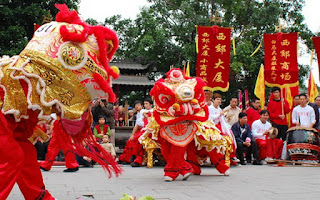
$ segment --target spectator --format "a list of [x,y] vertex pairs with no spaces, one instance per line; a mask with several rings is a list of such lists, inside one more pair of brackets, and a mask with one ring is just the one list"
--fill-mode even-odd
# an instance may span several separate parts
[[208,106],[212,106],[213,102],[212,104],[212,92],[209,90],[204,90],[205,96],[205,101],[207,105]]
[[252,99],[251,103],[251,107],[246,110],[245,112],[247,115],[248,123],[251,128],[252,123],[256,120],[260,119],[260,111],[261,113],[260,104],[260,99],[255,97],[255,98]]
[[230,105],[223,109],[224,115],[227,123],[231,126],[238,121],[238,116],[241,111],[239,107],[237,106],[238,104],[238,98],[236,97],[232,97],[230,101]]
[[292,121],[296,126],[300,126],[305,127],[312,128],[316,122],[316,119],[314,110],[311,106],[307,105],[308,100],[307,99],[307,95],[305,94],[300,94],[299,97],[300,101],[300,105],[296,106],[293,110],[292,115]]
[[251,154],[253,154],[254,162],[253,160],[253,165],[261,165],[261,163],[259,160],[258,151],[257,146],[255,141],[253,140],[251,131],[249,126],[247,122],[248,121],[247,116],[247,114],[242,112],[243,113],[239,113],[239,117],[238,115],[239,120],[237,123],[233,124],[232,128],[231,128],[236,140],[237,144],[237,150],[236,148],[237,157],[239,158],[241,166],[242,165],[246,165],[246,161],[245,163],[243,152],[244,154],[244,149],[247,149],[246,157],[247,163],[251,163],[252,159]]
[[98,143],[101,143],[102,141],[102,139],[104,135],[108,135],[111,136],[111,131],[109,126],[105,124],[106,121],[104,116],[99,116],[99,120],[97,125],[94,128],[93,132],[96,139]]
[[[266,110],[262,110],[260,114],[260,119],[253,122],[252,127],[252,133],[258,147],[259,153],[259,159],[268,161],[273,160],[273,158],[280,159],[282,151],[283,143],[283,141],[277,138],[270,138],[269,135],[271,133],[272,129],[271,130],[272,126],[267,120],[269,119],[269,112]],[[266,163],[267,162],[263,161],[265,165]]]
[[128,113],[128,118],[129,126],[134,126],[135,124],[134,114],[134,110],[129,110]]
[[119,106],[118,109],[118,119],[117,119],[119,127],[120,126],[124,126],[125,122],[125,111],[123,107],[124,106]]
[[110,139],[109,135],[103,135],[102,139],[103,143],[101,145],[107,152],[111,154],[114,159],[115,159],[116,155],[115,149],[113,145],[110,143]]
[[307,101],[308,101],[307,105],[311,106],[314,110],[315,114],[315,117],[316,121],[314,125],[313,124],[313,128],[317,128],[319,125],[319,113],[318,106],[314,103],[309,102],[309,97],[310,96],[306,95],[307,97]]
[[93,124],[93,128],[97,123],[98,125],[99,116],[105,116],[106,120],[106,124],[110,127],[111,133],[112,134],[110,138],[111,138],[111,142],[114,146],[115,144],[115,123],[113,111],[113,106],[112,104],[107,102],[106,99],[97,99],[96,103],[95,104],[92,109],[93,119],[94,123]]
[[282,139],[284,142],[286,139],[286,133],[288,129],[288,123],[287,119],[286,114],[290,113],[290,108],[288,103],[285,99],[281,98],[281,92],[279,87],[275,87],[273,88],[272,89],[272,94],[274,98],[270,100],[267,110],[269,111],[270,115],[270,119],[272,123],[272,126],[278,129],[278,134],[277,138]]

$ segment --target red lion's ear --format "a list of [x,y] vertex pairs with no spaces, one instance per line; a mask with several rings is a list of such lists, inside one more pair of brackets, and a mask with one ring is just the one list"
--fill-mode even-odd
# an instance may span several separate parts
[[159,107],[164,108],[169,108],[174,102],[175,104],[175,95],[171,89],[167,87],[163,84],[160,82],[156,82],[154,86],[150,92],[150,95],[153,96],[156,103]]

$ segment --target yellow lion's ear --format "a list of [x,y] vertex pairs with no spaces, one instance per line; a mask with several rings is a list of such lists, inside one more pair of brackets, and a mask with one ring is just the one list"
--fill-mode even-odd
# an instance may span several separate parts
[[118,74],[119,76],[120,72],[119,68],[115,66],[112,66],[110,67],[112,71],[113,70],[116,74]]

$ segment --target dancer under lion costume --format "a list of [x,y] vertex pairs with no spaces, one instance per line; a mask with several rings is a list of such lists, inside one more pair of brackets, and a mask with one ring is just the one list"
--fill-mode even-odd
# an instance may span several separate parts
[[[196,78],[186,77],[180,69],[171,69],[166,75],[166,79],[161,79],[156,82],[150,93],[150,95],[154,98],[155,104],[153,115],[145,128],[145,131],[139,139],[144,148],[147,149],[151,146],[161,146],[161,152],[167,163],[164,170],[165,181],[174,181],[179,175],[183,176],[182,180],[187,180],[193,171],[193,167],[185,159],[185,154],[189,145],[194,146],[190,152],[193,156],[188,156],[194,163],[199,164],[196,155],[196,145],[199,151],[203,148],[209,152],[213,151],[215,152],[209,155],[214,164],[219,161],[221,155],[225,153],[229,145],[225,138],[220,135],[213,122],[208,120],[209,115],[207,106],[205,102],[205,97],[203,88],[205,84],[201,78]],[[223,163],[218,166],[223,168],[220,172],[225,173],[229,167]],[[213,157],[219,154],[219,159]],[[200,169],[197,169],[197,173],[200,173]]]
[[[60,10],[56,17],[56,21],[45,24],[38,28],[31,40],[20,54],[11,58],[1,58],[0,63],[0,81],[1,95],[0,130],[0,172],[1,176],[0,183],[0,199],[6,199],[16,182],[25,198],[26,199],[54,199],[45,188],[37,159],[35,148],[28,139],[32,135],[34,128],[37,124],[39,119],[47,119],[51,113],[57,113],[60,117],[60,121],[56,124],[57,134],[62,134],[66,137],[71,137],[78,153],[92,158],[104,167],[108,171],[110,176],[114,172],[117,176],[121,171],[110,154],[97,145],[90,130],[92,119],[89,107],[93,99],[98,98],[115,101],[115,96],[110,86],[111,79],[118,77],[118,71],[109,67],[108,63],[114,54],[118,46],[118,38],[114,32],[103,26],[91,26],[81,21],[76,11],[70,11],[65,4],[55,5]],[[90,151],[87,151],[81,142],[85,142]]]

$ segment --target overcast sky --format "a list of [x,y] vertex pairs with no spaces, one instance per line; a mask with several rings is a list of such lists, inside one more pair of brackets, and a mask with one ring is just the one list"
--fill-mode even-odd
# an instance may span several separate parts
[[[151,5],[145,0],[81,0],[79,11],[80,16],[84,19],[91,18],[95,19],[100,22],[104,21],[106,17],[108,17],[119,14],[124,18],[128,18],[135,19],[137,14],[138,14],[141,7]],[[312,32],[320,32],[320,10],[319,12],[320,4],[320,0],[305,0],[306,4],[303,9],[303,13],[305,18],[305,21]],[[315,59],[312,65],[312,70],[315,80],[319,86],[319,74],[318,65]],[[298,58],[298,62],[305,64],[310,64],[310,55],[306,55]]]

